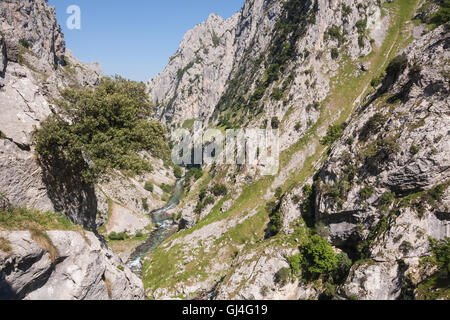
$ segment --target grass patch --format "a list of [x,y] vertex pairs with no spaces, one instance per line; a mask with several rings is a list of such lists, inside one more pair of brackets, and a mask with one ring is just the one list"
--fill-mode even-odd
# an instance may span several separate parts
[[15,231],[35,229],[42,230],[76,230],[80,227],[74,225],[68,218],[63,215],[50,212],[43,212],[36,210],[30,210],[23,208],[9,208],[0,212],[0,229],[11,231]]

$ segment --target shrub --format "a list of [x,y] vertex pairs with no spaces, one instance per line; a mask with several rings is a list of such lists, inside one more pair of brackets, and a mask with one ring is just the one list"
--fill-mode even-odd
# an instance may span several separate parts
[[203,210],[205,206],[204,205],[201,201],[198,201],[195,210],[194,208],[195,213],[200,214]]
[[175,177],[178,179],[182,178],[182,170],[180,166],[175,166],[173,172]]
[[438,26],[446,23],[450,21],[450,0],[438,0],[440,7],[438,11],[432,15],[430,22],[437,25]]
[[418,146],[412,145],[414,146],[411,146],[410,150],[411,154],[415,155],[420,152],[420,148]]
[[202,201],[204,200],[207,194],[207,190],[204,188],[200,191],[199,196],[199,200]]
[[270,234],[273,236],[277,235],[282,229],[283,225],[283,220],[281,212],[278,210],[276,210],[272,212],[269,217],[270,219],[269,226]]
[[331,145],[342,136],[345,127],[343,126],[345,125],[333,125],[328,128],[327,135],[323,138],[321,139],[320,143],[323,145]]
[[317,280],[320,276],[326,277],[331,276],[336,269],[338,264],[338,260],[330,244],[324,239],[317,235],[313,235],[306,243],[300,246],[300,254],[302,255],[301,264],[304,277],[308,280]]
[[380,130],[385,124],[388,119],[387,116],[384,115],[380,113],[376,113],[373,117],[372,116],[364,126],[361,133],[361,139],[363,140],[367,140],[370,136],[375,134],[379,132]]
[[291,270],[294,275],[299,275],[301,271],[301,268],[302,258],[301,254],[297,254],[288,258],[288,260],[290,267]]
[[377,206],[381,211],[386,212],[388,211],[392,203],[394,202],[395,198],[395,194],[391,192],[386,192],[380,197],[378,201]]
[[339,44],[339,46],[345,42],[345,38],[343,34],[341,32],[341,28],[335,25],[332,26],[327,29],[327,34],[328,36],[337,40]]
[[210,196],[211,197],[207,197],[204,202],[205,207],[206,206],[211,205],[215,203],[215,201],[214,197]]
[[371,85],[373,88],[377,88],[382,82],[384,77],[385,77],[385,74],[381,74],[381,75],[371,80]]
[[121,233],[111,232],[108,236],[109,240],[114,241],[123,241],[127,239],[127,237],[126,233],[122,232]]
[[275,274],[275,278],[274,279],[275,283],[282,286],[285,286],[288,282],[290,278],[290,272],[289,268],[282,268]]
[[278,200],[279,199],[282,197],[283,193],[283,191],[281,187],[278,187],[275,192],[275,196]]
[[358,32],[360,35],[364,35],[366,33],[367,23],[367,19],[363,19],[358,21],[357,22],[355,26],[356,27]]
[[216,184],[212,189],[212,193],[217,197],[222,196],[226,196],[228,192],[228,191],[227,187],[223,184]]
[[10,254],[12,252],[12,248],[9,241],[6,239],[2,237],[0,237],[0,251],[2,251],[7,254]]
[[331,57],[334,61],[335,60],[339,57],[339,52],[337,48],[332,48],[331,53]]
[[388,137],[383,139],[379,139],[369,146],[366,152],[366,164],[369,170],[373,175],[379,173],[382,164],[387,162],[396,154],[400,151],[400,147],[398,145],[395,137]]
[[139,83],[118,77],[114,78],[103,78],[100,84],[94,88],[89,87],[65,89],[60,92],[63,99],[56,101],[59,112],[48,117],[34,133],[36,148],[40,160],[48,167],[59,167],[71,172],[79,173],[84,181],[92,184],[110,168],[127,171],[134,174],[138,174],[151,170],[150,163],[137,154],[142,151],[150,151],[154,156],[164,159],[169,158],[169,150],[166,139],[166,131],[160,123],[147,120],[153,114],[144,83]]
[[333,277],[334,283],[340,284],[345,282],[346,279],[352,266],[352,261],[348,256],[347,254],[343,252],[337,255],[337,266],[333,274]]
[[136,233],[135,237],[138,238],[143,238],[144,236],[144,234],[143,233],[139,231],[139,232]]
[[276,88],[275,88],[272,93],[272,95],[271,95],[273,99],[278,101],[282,99],[284,92],[282,89]]
[[443,199],[445,193],[446,187],[445,185],[439,185],[435,187],[428,192],[431,197],[435,200],[439,202],[441,202]]
[[163,183],[163,184],[160,185],[160,187],[163,191],[165,193],[170,193],[168,194],[172,193],[173,187],[172,185],[168,185]]
[[345,4],[342,4],[342,16],[345,17],[349,16],[352,12],[352,8],[349,6]]
[[316,234],[323,238],[327,238],[329,236],[330,232],[329,228],[322,222],[320,221],[321,222],[317,222],[314,227],[315,230],[314,230]]
[[278,118],[277,117],[273,117],[271,120],[271,125],[272,129],[279,129],[280,122]]
[[149,210],[148,199],[146,198],[142,198],[142,206],[145,211],[148,211]]
[[367,200],[368,199],[372,196],[374,191],[373,187],[368,186],[368,187],[363,188],[360,192],[360,196],[363,200]]
[[193,177],[195,181],[196,181],[202,177],[203,176],[203,172],[202,169],[196,167],[192,167],[186,174],[186,181],[190,181],[192,177]]
[[152,182],[148,181],[147,181],[144,186],[144,189],[149,192],[153,192],[154,190],[154,186]]

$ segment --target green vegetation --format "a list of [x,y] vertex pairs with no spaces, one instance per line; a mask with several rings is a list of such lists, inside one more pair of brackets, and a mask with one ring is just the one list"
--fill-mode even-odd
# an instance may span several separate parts
[[414,145],[412,145],[410,149],[411,154],[414,155],[418,154],[420,152],[420,148],[418,146]]
[[368,186],[368,187],[363,188],[360,192],[360,195],[361,199],[366,200],[370,198],[373,194],[374,190],[373,187]]
[[346,40],[344,35],[342,31],[341,32],[341,27],[335,26],[337,25],[332,25],[334,26],[329,27],[327,31],[326,36],[330,37],[338,41],[338,45],[341,46]]
[[149,192],[153,192],[154,190],[154,186],[152,182],[151,181],[147,181],[145,184],[144,189]]
[[[302,243],[307,236],[305,229],[299,226],[291,237],[281,233],[268,239],[264,238],[268,217],[266,210],[256,205],[267,193],[276,177],[264,177],[246,187],[228,211],[222,213],[221,206],[229,197],[222,198],[209,214],[191,229],[179,232],[165,242],[174,246],[157,249],[144,264],[144,286],[154,292],[157,288],[167,288],[172,291],[178,283],[204,280],[209,277],[222,278],[224,274],[210,274],[211,260],[217,259],[217,252],[221,252],[222,262],[232,265],[238,253],[240,257],[249,252],[257,252],[260,257],[268,246],[297,246],[296,237]],[[382,72],[391,58],[408,43],[409,26],[407,22],[413,14],[417,0],[405,0],[382,4],[391,16],[391,24],[382,47],[377,49],[370,55],[355,62],[346,56],[342,56],[342,64],[337,76],[331,80],[332,90],[329,97],[321,103],[323,107],[318,122],[310,125],[304,136],[288,150],[283,151],[280,157],[281,167],[285,168],[294,157],[312,143],[318,144],[319,140],[317,133],[332,124],[344,123],[355,106],[356,99],[360,96],[364,96],[372,89],[368,88],[374,73]],[[256,61],[249,61],[236,72],[236,77],[229,82],[229,88],[216,108],[215,117],[222,118],[224,126],[236,126],[236,117],[246,119],[252,114],[246,113],[250,106],[245,94],[250,92],[248,82],[253,83],[254,78],[249,79],[245,74],[255,74],[264,62],[267,68],[270,64],[265,62],[265,57]],[[183,264],[185,253],[191,250],[180,244],[183,238],[196,232],[212,223],[235,218],[244,220],[245,227],[237,227],[216,239],[214,250],[207,253],[199,249],[194,253],[195,259],[186,265]],[[307,158],[302,168],[291,172],[282,188],[287,192],[306,182],[314,173],[318,165],[326,159],[325,146],[318,146],[315,153]],[[358,69],[361,62],[368,62],[370,72],[362,73],[356,77],[348,77]],[[246,215],[258,209],[257,229],[253,217],[245,219]],[[256,239],[251,230],[258,230]],[[229,239],[232,230],[237,235]],[[242,244],[243,248],[237,249],[235,244]],[[340,114],[339,119],[335,119],[336,114]],[[349,170],[349,180],[351,175],[351,170]],[[253,64],[258,67],[252,69]],[[242,285],[248,282],[244,280]]]
[[328,128],[327,135],[321,139],[320,143],[323,145],[331,145],[342,136],[343,133],[345,128],[345,125],[332,125]]
[[109,240],[112,241],[123,241],[127,239],[128,238],[126,233],[122,232],[121,233],[111,232],[108,236]]
[[290,267],[293,275],[298,276],[301,274],[302,279],[307,282],[311,282],[319,279],[320,278],[327,282],[333,282],[337,283],[345,279],[351,266],[351,262],[345,254],[337,255],[335,254],[331,245],[324,239],[318,235],[312,235],[308,240],[299,247],[300,253],[289,258]]
[[281,200],[282,199],[278,199],[278,201],[268,202],[265,209],[269,216],[268,232],[271,237],[276,236],[282,230],[283,224],[283,217],[280,210]]
[[395,194],[391,192],[386,192],[378,199],[377,206],[379,210],[385,213],[387,213],[390,208],[392,204],[395,200]]
[[182,178],[182,170],[180,166],[174,166],[174,171],[173,169],[174,176],[178,179]]
[[450,0],[438,0],[436,1],[440,6],[440,7],[438,11],[431,17],[431,23],[432,23],[438,26],[449,22],[450,20]]
[[211,205],[215,203],[215,201],[214,197],[210,196],[211,197],[207,197],[204,201],[204,205],[206,206]]
[[[214,112],[213,117],[219,120],[219,125],[228,128],[232,128],[243,125],[248,118],[258,116],[264,112],[261,101],[265,94],[267,89],[274,83],[280,80],[286,70],[288,62],[297,56],[296,42],[306,34],[307,25],[315,22],[315,17],[318,10],[318,5],[317,1],[301,0],[288,0],[283,5],[282,12],[274,28],[274,34],[268,54],[263,54],[259,57],[240,66],[233,78],[229,80],[227,90],[221,98]],[[281,99],[284,93],[292,81],[293,77],[288,76],[283,83],[281,89],[274,89],[272,97],[277,100]],[[263,64],[266,68],[263,76],[259,79],[259,70]],[[253,83],[257,84],[256,89],[249,95]]]
[[388,119],[388,117],[380,113],[376,113],[373,117],[372,116],[364,126],[361,133],[361,140],[366,141],[364,140],[368,140],[371,135],[374,135],[378,133],[383,127]]
[[226,185],[222,184],[215,184],[211,191],[216,197],[222,196],[226,196],[228,192],[228,189]]
[[147,198],[142,198],[141,200],[142,204],[142,208],[146,211],[150,210],[149,209],[148,200]]
[[334,61],[335,60],[339,57],[339,50],[336,48],[332,48],[331,51],[331,57]]
[[439,240],[430,239],[430,241],[432,256],[423,259],[422,263],[430,264],[437,267],[437,271],[430,277],[418,285],[417,292],[417,298],[421,300],[427,300],[450,299],[450,276],[449,278],[450,270],[450,238],[447,237],[445,240]]
[[188,129],[188,130],[192,129],[196,120],[197,119],[187,119],[189,120],[185,120],[182,126],[183,129]]
[[369,171],[373,174],[377,174],[382,168],[382,164],[387,162],[396,154],[401,150],[397,143],[397,136],[385,137],[387,138],[378,139],[369,145],[364,152],[365,162]]
[[11,230],[28,230],[32,229],[47,230],[76,230],[78,229],[65,215],[48,212],[43,212],[36,210],[30,210],[23,208],[15,208],[11,207],[1,211],[0,214],[0,229]]
[[164,184],[164,183],[160,185],[161,190],[165,193],[170,194],[171,194],[174,187],[173,185]]
[[[418,16],[420,20],[424,23],[431,25],[432,28],[437,27],[450,21],[450,0],[427,0],[418,11]],[[432,13],[431,9],[435,4],[439,5],[438,12]]]
[[278,117],[273,117],[271,120],[271,128],[275,130],[275,129],[279,129],[280,123],[280,119],[279,121]]
[[194,167],[187,172],[186,177],[186,181],[190,181],[192,177],[193,177],[195,181],[196,181],[202,177],[203,176],[203,172],[202,169]]
[[290,276],[290,269],[288,268],[282,268],[275,274],[275,278],[274,279],[275,283],[283,287],[289,282]]
[[164,159],[169,158],[169,150],[165,138],[166,132],[160,123],[147,120],[152,114],[152,109],[145,90],[145,84],[118,78],[104,78],[99,85],[93,89],[89,88],[76,88],[61,90],[62,99],[56,103],[61,111],[57,114],[53,114],[42,123],[42,127],[35,131],[36,150],[41,160],[47,164],[61,164],[57,167],[67,168],[79,173],[84,181],[91,183],[96,182],[99,176],[105,173],[109,167],[136,174],[151,170],[151,164],[137,154],[141,151],[148,150],[155,156]]

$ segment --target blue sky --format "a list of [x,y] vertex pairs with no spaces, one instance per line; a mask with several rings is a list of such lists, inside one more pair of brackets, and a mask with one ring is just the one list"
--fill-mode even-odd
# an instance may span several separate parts
[[[167,64],[170,56],[175,53],[185,33],[196,25],[206,20],[210,13],[215,13],[225,18],[231,17],[235,13],[239,11],[244,4],[244,0],[131,0],[127,1],[109,0],[50,0],[49,4],[56,7],[58,21],[63,30],[68,48],[74,51],[76,57],[85,62],[100,62],[107,76],[117,74],[138,81],[146,81],[163,70]],[[65,24],[69,16],[66,11],[70,5],[78,5],[81,10],[81,30],[69,30]]]

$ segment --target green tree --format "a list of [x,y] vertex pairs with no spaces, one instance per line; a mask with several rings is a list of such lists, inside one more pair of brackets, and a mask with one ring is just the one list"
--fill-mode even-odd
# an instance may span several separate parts
[[338,264],[338,260],[330,244],[324,239],[317,235],[313,235],[306,243],[300,246],[300,253],[302,257],[301,262],[303,274],[306,280],[315,280],[321,277],[329,277],[336,269]]
[[169,153],[166,136],[166,131],[160,123],[147,120],[153,113],[144,84],[116,77],[114,78],[103,78],[100,84],[94,88],[77,88],[65,89],[61,91],[62,99],[56,102],[59,112],[48,117],[34,134],[37,152],[41,161],[48,164],[57,163],[73,172],[79,172],[85,182],[93,183],[110,168],[118,169],[135,174],[139,174],[151,170],[150,163],[138,154],[142,151],[148,151],[156,157],[163,159],[168,159]]

